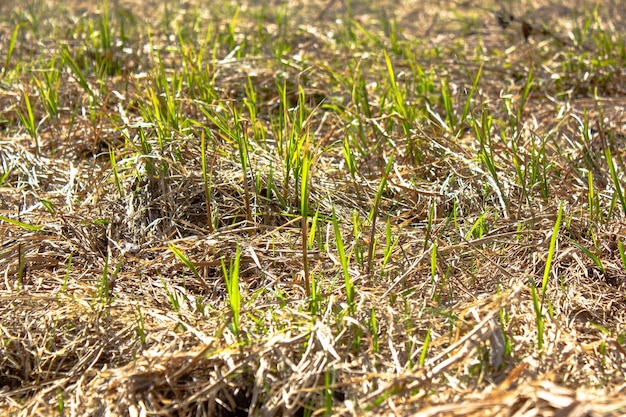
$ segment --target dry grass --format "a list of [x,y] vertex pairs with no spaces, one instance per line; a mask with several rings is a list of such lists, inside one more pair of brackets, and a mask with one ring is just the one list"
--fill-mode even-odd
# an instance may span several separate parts
[[[93,5],[87,2],[4,2],[0,7],[0,130],[0,411],[6,415],[236,416],[240,415],[617,416],[626,413],[624,204],[620,198],[624,185],[624,8],[619,2],[560,4],[540,1],[480,3],[296,1],[207,5],[194,0],[171,3],[138,1]],[[239,271],[240,315],[236,314],[224,275],[241,247]],[[310,187],[300,193],[304,157],[311,158]],[[56,114],[44,101],[50,89],[59,96]],[[205,137],[207,179],[203,178],[201,138]],[[28,106],[32,107],[35,135],[28,133]],[[310,203],[305,229],[301,197]],[[342,255],[335,228],[340,231],[346,255]],[[305,274],[316,284],[306,288]],[[302,249],[311,232],[311,247]]]

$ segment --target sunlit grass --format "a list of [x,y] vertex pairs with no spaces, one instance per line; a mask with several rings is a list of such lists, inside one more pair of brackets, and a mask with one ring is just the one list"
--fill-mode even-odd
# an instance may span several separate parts
[[[133,394],[115,399],[108,413],[285,415],[412,414],[442,406],[494,406],[491,394],[505,391],[541,415],[542,382],[567,381],[558,388],[591,390],[590,398],[604,398],[619,386],[624,317],[621,292],[626,262],[622,224],[625,213],[620,76],[626,52],[608,4],[598,4],[568,14],[512,10],[498,20],[491,2],[473,8],[455,4],[439,15],[440,4],[370,4],[347,1],[299,4],[191,3],[134,4],[106,2],[79,10],[72,2],[55,7],[43,1],[12,9],[0,18],[4,36],[0,120],[5,138],[0,147],[0,259],[3,337],[0,373],[8,382],[7,407],[27,412],[53,404],[56,413],[79,409],[82,395],[101,396],[105,382]],[[525,36],[521,19],[528,19],[534,30]],[[497,416],[507,412],[486,407]]]

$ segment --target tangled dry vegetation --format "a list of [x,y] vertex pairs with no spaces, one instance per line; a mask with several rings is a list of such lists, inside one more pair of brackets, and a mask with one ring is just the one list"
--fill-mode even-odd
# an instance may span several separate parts
[[0,188],[0,410],[3,415],[116,415],[237,416],[241,415],[616,416],[626,413],[624,198],[625,11],[621,2],[477,1],[473,2],[309,0],[227,2],[123,0],[107,3],[40,1],[2,3],[0,12]]

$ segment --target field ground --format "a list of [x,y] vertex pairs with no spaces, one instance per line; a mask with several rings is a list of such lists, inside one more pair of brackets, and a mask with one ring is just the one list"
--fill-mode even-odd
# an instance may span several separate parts
[[8,1],[0,4],[0,413],[4,415],[253,416],[389,415],[400,416],[616,416],[626,414],[625,184],[626,6],[621,1],[370,1],[358,0],[210,1]]

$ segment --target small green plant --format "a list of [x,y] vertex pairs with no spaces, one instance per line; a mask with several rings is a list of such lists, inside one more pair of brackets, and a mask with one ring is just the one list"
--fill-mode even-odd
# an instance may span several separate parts
[[207,226],[210,233],[213,233],[214,229],[213,224],[213,218],[211,198],[211,184],[213,172],[213,164],[215,160],[215,153],[210,167],[207,166],[207,149],[205,137],[205,130],[203,130],[201,134],[201,142],[200,146],[201,154],[201,160],[202,174],[205,198]]
[[62,59],[64,64],[68,66],[77,82],[89,96],[92,103],[89,104],[94,104],[97,98],[95,93],[88,82],[83,72],[78,65],[69,49],[66,45],[62,45],[61,52]]
[[478,156],[479,160],[484,164],[490,174],[489,183],[497,194],[505,214],[508,216],[509,205],[498,174],[498,168],[495,161],[493,150],[491,133],[492,123],[493,120],[488,109],[483,106],[481,119],[479,123],[473,116],[471,123],[474,131],[480,143],[480,150]]
[[73,254],[71,252],[68,258],[68,260],[64,279],[62,287],[62,293],[66,295],[67,289],[67,285],[69,281],[71,267],[73,258]]
[[614,164],[613,159],[610,148],[608,145],[605,149],[605,156],[610,172],[612,181],[615,188],[615,192],[618,198],[622,208],[624,214],[626,214],[626,201],[618,175]]
[[22,96],[25,108],[25,111],[21,111],[18,107],[17,114],[22,124],[32,139],[34,143],[35,154],[39,155],[38,127],[38,123],[35,119],[29,96],[23,89]]
[[311,161],[308,156],[308,152],[305,148],[305,154],[302,159],[301,186],[300,198],[301,224],[302,250],[302,258],[304,274],[304,283],[307,296],[311,296],[311,294],[315,294],[311,289],[308,254],[309,240],[309,195],[310,169]]
[[534,310],[535,310],[538,336],[537,345],[538,350],[542,351],[543,347],[544,329],[545,324],[543,314],[543,309],[546,302],[546,294],[548,286],[548,282],[551,270],[553,258],[556,251],[556,245],[559,233],[563,211],[563,203],[561,200],[559,207],[556,221],[552,232],[542,282],[541,299],[540,301],[536,290],[536,286],[531,278],[531,287]]
[[438,298],[437,291],[437,281],[438,277],[437,270],[437,257],[438,253],[437,248],[437,244],[438,243],[434,242],[431,247],[431,276],[432,292],[431,296],[434,300]]
[[387,179],[393,164],[393,154],[389,159],[385,168],[384,174],[379,185],[377,194],[375,198],[374,205],[370,213],[371,228],[369,245],[367,269],[367,274],[371,276],[372,271],[374,251],[374,247],[376,232],[376,224],[380,202],[381,202],[382,196],[387,184]]
[[335,213],[334,207],[333,206],[332,221],[335,234],[335,239],[336,247],[343,274],[346,297],[346,299],[348,306],[348,310],[350,314],[354,314],[356,312],[355,297],[355,291],[354,284],[351,279],[348,268],[349,262],[349,256],[346,254],[338,220]]
[[418,364],[420,366],[418,367],[423,367],[428,354],[428,350],[430,345],[431,331],[431,329],[428,329],[423,344]]
[[233,333],[238,337],[240,333],[240,319],[241,299],[241,295],[239,287],[240,257],[241,253],[241,249],[239,245],[237,245],[235,256],[235,258],[230,260],[228,267],[227,266],[223,256],[221,260],[222,272],[224,277],[232,316],[232,327]]
[[106,256],[105,263],[101,277],[97,287],[97,298],[102,304],[107,305],[111,304],[113,300],[112,290],[114,286],[124,261],[123,257],[119,260],[117,264],[115,269],[111,275],[109,272],[109,256]]
[[18,23],[13,30],[11,36],[8,46],[3,71],[3,75],[6,76],[12,59],[17,39],[20,30],[22,25]]
[[179,298],[179,296],[175,289],[170,290],[166,280],[161,276],[160,275],[160,279],[167,296],[174,311],[178,312],[181,308],[181,304]]
[[55,68],[56,64],[56,60],[54,58],[50,63],[48,69],[42,72],[43,83],[38,77],[32,77],[37,87],[37,90],[40,100],[48,115],[52,120],[57,121],[59,114],[59,91],[61,83],[61,78],[57,69]]
[[142,313],[141,308],[138,304],[136,310],[136,326],[135,330],[140,341],[142,345],[145,345],[147,339],[147,335],[144,322],[144,317]]
[[66,411],[65,404],[65,393],[63,389],[61,388],[57,388],[56,393],[56,407],[59,414],[64,415],[65,409]]
[[26,230],[35,232],[43,229],[43,226],[33,225],[0,215],[0,221],[6,222]]
[[370,329],[372,340],[372,349],[375,354],[379,352],[379,344],[378,327],[375,309],[374,307],[371,308],[370,323]]
[[381,265],[381,278],[386,267],[391,259],[397,244],[400,238],[399,236],[393,237],[392,235],[391,220],[389,216],[386,221],[385,232],[385,243],[383,259]]
[[113,178],[117,188],[120,198],[124,198],[124,192],[120,180],[117,166],[117,162],[115,154],[115,149],[111,146],[109,150],[109,155],[111,170],[113,174]]
[[191,270],[194,275],[198,280],[206,289],[210,288],[191,260],[178,248],[173,244],[169,244],[168,247],[171,252],[186,266]]
[[626,252],[624,248],[624,244],[620,241],[618,241],[618,248],[620,256],[620,260],[621,260],[624,270],[626,270]]

